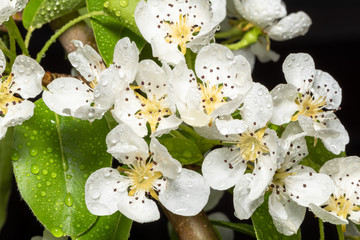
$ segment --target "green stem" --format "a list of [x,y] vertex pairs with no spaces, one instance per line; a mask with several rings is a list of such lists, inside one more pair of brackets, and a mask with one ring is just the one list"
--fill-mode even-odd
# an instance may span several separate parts
[[325,240],[325,236],[324,227],[323,221],[319,218],[319,228],[320,236],[320,240]]
[[32,36],[32,32],[37,28],[30,26],[25,37],[25,43],[24,41],[26,48],[28,48],[31,36]]
[[9,50],[5,44],[2,40],[1,38],[0,40],[0,48],[7,57],[9,57],[11,62],[13,62],[16,57],[16,54]]
[[[12,38],[15,39],[22,51],[24,55],[30,56],[29,55],[28,50],[26,46],[18,28],[13,18],[10,17],[8,21],[4,22],[4,24],[7,29],[10,36],[10,50],[13,51],[15,47],[11,46],[14,44],[11,41]],[[15,55],[16,53],[16,48],[15,50]]]
[[241,29],[237,26],[234,27],[227,31],[222,32],[218,32],[215,34],[215,38],[219,39],[223,39],[235,36],[236,35],[238,35],[242,33],[242,29]]
[[342,225],[336,225],[337,230],[338,234],[339,240],[345,240],[344,233],[342,229]]
[[97,12],[92,12],[81,16],[75,19],[74,19],[66,24],[61,28],[48,40],[40,51],[37,55],[36,61],[39,62],[40,62],[43,57],[45,53],[51,45],[58,37],[68,29],[77,23],[87,18],[100,15],[107,15],[105,12],[101,11],[95,11]]

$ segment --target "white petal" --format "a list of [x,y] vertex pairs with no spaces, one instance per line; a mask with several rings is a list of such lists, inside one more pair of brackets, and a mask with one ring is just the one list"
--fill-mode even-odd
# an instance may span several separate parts
[[208,200],[210,192],[210,188],[203,177],[201,175],[194,171],[186,169],[183,169],[178,177],[174,179],[168,179],[165,192],[159,192],[159,201],[163,204],[165,208],[178,215],[187,216],[193,216],[199,213],[204,207]]
[[255,64],[255,60],[256,60],[254,51],[253,51],[249,48],[243,48],[236,50],[232,50],[235,56],[238,55],[242,55],[249,63],[253,72]]
[[10,17],[20,11],[24,8],[28,1],[29,0],[16,0],[12,1],[7,1],[3,2],[2,0],[0,7],[0,25],[4,22],[8,20],[9,18]]
[[333,182],[330,177],[324,174],[319,174],[309,167],[303,166],[298,165],[289,172],[294,172],[294,175],[289,176],[284,179],[285,186],[287,191],[291,198],[300,205],[306,207],[311,203],[318,205],[320,205],[327,201],[332,193],[334,192],[335,186]]
[[[194,130],[201,136],[208,139],[221,140],[225,140],[225,141],[229,140],[229,136],[221,134],[216,123],[216,121],[214,125],[214,120],[211,125],[211,126],[206,125],[202,127],[194,127]],[[224,122],[221,122],[219,126],[223,129],[225,129],[228,127],[225,123],[226,127],[222,127],[222,125],[220,125]]]
[[[308,89],[304,86],[307,82],[308,84],[308,79],[313,79],[315,74],[315,64],[312,58],[309,54],[303,53],[299,53],[295,54],[292,54],[288,55],[284,62],[282,66],[286,81],[289,83],[293,84],[296,88],[300,88],[302,91],[299,92],[306,92]],[[304,82],[305,79],[305,83]]]
[[308,31],[312,23],[312,22],[309,16],[305,13],[301,11],[298,11],[300,12],[290,14],[282,19],[274,25],[272,25],[268,30],[267,28],[267,32],[270,38],[277,41],[282,41],[291,39],[296,37],[299,36],[305,35]]
[[329,212],[318,206],[312,203],[310,205],[309,203],[309,208],[314,214],[325,222],[329,222],[329,223],[337,225],[344,224],[348,224],[348,222],[347,220],[340,217],[333,213]]
[[118,160],[126,164],[130,164],[135,161],[135,157],[141,157],[147,160],[149,151],[148,146],[144,139],[136,135],[126,124],[120,124],[109,132],[106,138],[106,142],[108,149],[107,151],[111,154]]
[[252,178],[251,174],[245,174],[240,178],[238,182],[235,186],[233,193],[234,194],[233,199],[234,206],[235,210],[235,216],[241,220],[250,218],[255,210],[264,202],[264,196],[260,196],[259,198],[253,200],[249,198],[250,188],[250,184],[252,181],[251,176]]
[[[3,126],[0,120],[0,140],[4,138],[6,134],[7,130],[8,127]],[[1,117],[0,119],[1,121]]]
[[[141,223],[152,222],[157,220],[160,218],[160,214],[158,208],[156,204],[153,200],[146,198],[144,194],[141,194],[133,196],[129,196],[124,194],[118,203],[117,206],[120,212],[126,216],[128,218],[134,221]],[[137,199],[135,198],[138,197]]]
[[9,105],[8,110],[8,111],[4,117],[0,117],[0,126],[2,126],[2,133],[6,134],[6,128],[18,125],[33,116],[35,105],[31,102],[27,100],[24,100],[20,103],[16,103],[15,105],[11,104]]
[[204,177],[208,183],[213,189],[220,190],[224,190],[229,188],[233,186],[238,183],[246,168],[246,164],[241,162],[237,159],[239,154],[234,151],[231,151],[230,148],[223,147],[218,149],[213,150],[206,156],[202,165],[202,173]]
[[3,54],[2,50],[0,50],[0,75],[2,75],[5,70],[6,66],[6,59],[4,53]]
[[101,57],[93,48],[88,45],[84,45],[81,41],[75,40],[71,42],[77,47],[77,51],[71,52],[68,56],[69,60],[74,68],[76,68],[85,79],[90,82],[96,80],[98,81],[100,73],[103,69],[105,67]]
[[123,71],[124,77],[126,82],[131,83],[134,79],[138,69],[139,53],[139,51],[137,47],[135,42],[130,42],[130,39],[127,37],[120,39],[115,46],[114,50],[113,61],[115,65],[119,68],[119,71]]
[[164,176],[169,178],[174,179],[179,175],[182,169],[182,167],[179,161],[173,158],[172,157],[167,150],[165,146],[161,145],[159,141],[155,138],[151,138],[150,147],[150,151],[152,152],[153,156],[153,160],[157,163],[156,167],[157,171],[160,171]]
[[[164,41],[163,37],[156,37],[155,35],[151,41],[152,50],[153,54],[154,57],[158,57],[160,61],[163,61],[173,66],[185,60],[185,58],[183,54],[178,50],[178,46],[175,44],[168,44],[168,43]],[[162,42],[163,44],[161,45],[158,43]]]
[[274,193],[272,193],[269,198],[269,202],[268,204],[270,213],[272,217],[273,222],[278,231],[283,234],[288,236],[296,234],[300,226],[304,219],[306,211],[306,208],[298,205],[297,203],[291,200],[287,201],[286,199],[280,200],[280,196],[279,196]]
[[238,0],[234,0],[235,7],[240,14],[247,20],[253,23],[258,26],[265,27],[270,24],[275,20],[283,17],[287,14],[285,6],[282,0],[242,0],[244,1]]
[[76,119],[77,118],[84,120],[94,121],[96,119],[101,119],[104,114],[105,114],[106,110],[89,106],[83,105],[76,109],[73,115]]
[[74,116],[75,111],[82,106],[90,106],[93,100],[93,95],[88,86],[78,79],[67,77],[62,78],[58,78],[51,82],[47,87],[49,91],[43,91],[43,99],[45,103],[51,110],[60,115],[67,116]]
[[328,150],[335,154],[339,154],[344,151],[345,151],[345,147],[349,142],[349,136],[347,131],[338,118],[334,119],[331,119],[325,122],[328,129],[332,130],[337,131],[338,135],[337,137],[323,137],[321,138],[324,145]]
[[182,122],[182,120],[173,115],[168,116],[170,117],[162,118],[162,119],[159,123],[159,124],[155,132],[152,133],[151,137],[158,137],[164,134],[166,134],[173,130],[177,129]]
[[342,91],[337,81],[329,74],[320,70],[316,70],[315,75],[314,83],[313,86],[314,90],[312,91],[314,94],[316,99],[317,98],[321,96],[324,97],[327,103],[326,106],[327,109],[334,109],[336,110],[340,105],[342,98]]
[[259,37],[258,41],[255,43],[250,45],[250,49],[257,58],[261,63],[265,63],[271,61],[276,62],[279,60],[280,56],[279,54],[269,49],[267,49],[267,42],[265,38],[263,37]]
[[210,115],[211,118],[216,118],[220,116],[229,115],[233,113],[240,105],[241,104],[242,96],[239,96],[237,97],[226,102],[225,102],[217,107]]
[[271,96],[267,88],[261,84],[255,82],[249,92],[245,96],[243,103],[244,104],[240,111],[243,120],[247,122],[249,126],[255,125],[257,129],[264,127],[271,118],[273,110],[273,105]]
[[358,210],[357,212],[353,211],[349,214],[351,215],[348,217],[350,220],[356,224],[360,224],[360,213]]
[[196,57],[195,66],[195,70],[197,75],[203,82],[208,83],[212,86],[222,83],[224,84],[222,90],[224,96],[234,99],[244,95],[252,87],[251,66],[244,57],[240,55],[236,56],[225,46],[218,44],[210,44],[207,46],[202,48]]
[[224,120],[216,119],[215,122],[216,126],[222,135],[239,134],[245,132],[248,128],[248,123],[243,120],[236,119],[228,120]]
[[295,102],[295,100],[298,95],[298,93],[295,86],[291,84],[278,84],[271,92],[271,93],[273,101],[273,112],[272,117],[270,121],[275,124],[280,125],[290,122],[291,118],[295,112],[299,109],[298,105]]
[[42,90],[42,79],[45,73],[44,69],[33,59],[23,55],[17,56],[12,67],[12,72],[14,75],[12,79],[14,84],[11,86],[11,90],[21,95],[25,99],[29,98],[33,98],[40,94]]
[[[124,180],[123,178],[116,169],[108,168],[101,168],[90,175],[86,182],[85,187],[85,200],[87,207],[92,214],[100,216],[106,215],[110,215],[118,210],[117,206],[118,202],[122,195],[127,195],[127,188],[126,183],[124,186]],[[116,189],[116,191],[113,190]]]
[[224,191],[220,191],[212,189],[210,189],[210,194],[209,199],[205,207],[204,206],[204,211],[209,211],[216,207],[219,203],[221,199],[224,195]]

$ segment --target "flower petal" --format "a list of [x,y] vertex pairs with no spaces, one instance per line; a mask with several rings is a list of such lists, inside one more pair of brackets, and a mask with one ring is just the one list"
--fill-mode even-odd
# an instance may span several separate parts
[[345,219],[342,218],[331,212],[329,212],[318,206],[312,203],[309,204],[309,209],[318,217],[325,222],[329,222],[329,223],[337,225],[344,224],[348,224],[349,222]]
[[305,35],[308,31],[312,23],[311,19],[310,18],[305,12],[300,11],[296,13],[292,13],[287,16],[283,18],[278,22],[266,30],[270,38],[277,41],[282,41],[291,39],[296,37],[299,36]]
[[180,173],[182,169],[182,167],[179,161],[173,158],[172,157],[169,153],[165,146],[164,146],[155,138],[151,138],[150,147],[150,151],[152,152],[153,156],[153,161],[157,163],[156,168],[159,171],[166,177],[173,179],[175,179]]
[[207,203],[204,208],[204,212],[205,210],[206,212],[211,210],[217,206],[224,195],[224,191],[217,191],[219,190],[210,189],[210,194],[209,199]]
[[281,233],[288,236],[296,234],[300,226],[304,219],[306,211],[306,208],[299,205],[295,202],[291,200],[287,201],[286,199],[280,199],[281,197],[273,192],[270,196],[268,205],[269,207],[269,211],[272,217],[273,222],[277,230]]
[[279,60],[280,56],[279,54],[274,51],[270,50],[272,49],[267,49],[267,42],[265,38],[263,37],[259,37],[258,41],[255,43],[250,45],[250,49],[251,51],[257,58],[261,63],[265,63],[271,61],[276,62]]
[[224,147],[213,150],[206,156],[202,165],[202,173],[204,177],[208,183],[213,189],[220,190],[224,190],[229,188],[233,186],[238,183],[246,168],[246,164],[241,162],[237,159],[239,155],[230,149],[231,148]]
[[129,196],[125,193],[120,200],[119,202],[118,200],[117,206],[120,212],[130,219],[137,222],[141,223],[152,222],[157,220],[160,218],[160,214],[158,208],[156,204],[153,200],[146,198],[144,194],[140,194],[133,196]]
[[110,168],[101,168],[90,175],[86,182],[85,187],[85,200],[87,207],[92,214],[100,216],[106,215],[110,215],[118,210],[117,205],[122,195],[127,195],[127,186],[124,182],[124,179],[117,170]]
[[178,215],[187,216],[193,216],[199,213],[204,207],[208,200],[210,192],[210,188],[203,177],[195,171],[189,170],[184,168],[178,177],[174,179],[168,179],[165,191],[159,193],[159,201],[163,204],[165,208]]
[[322,141],[325,147],[330,151],[335,154],[339,154],[344,151],[345,151],[345,147],[349,142],[349,136],[347,131],[338,118],[334,119],[330,119],[326,121],[326,125],[328,129],[337,131],[338,135],[337,137],[326,137],[322,136]]
[[136,161],[136,157],[141,157],[147,160],[149,151],[148,146],[144,139],[136,135],[126,124],[120,124],[109,132],[106,138],[106,143],[108,148],[107,151],[119,161],[126,164],[130,164]]
[[105,67],[101,57],[93,48],[86,44],[84,45],[81,41],[77,40],[72,40],[72,42],[77,49],[76,51],[71,52],[68,56],[69,60],[74,68],[76,68],[85,79],[90,82],[94,81],[98,81],[100,73]]
[[2,75],[5,70],[6,66],[6,59],[4,53],[3,54],[2,50],[0,50],[0,75]]
[[291,84],[278,84],[271,92],[271,94],[273,102],[273,113],[270,121],[275,124],[280,125],[290,122],[293,115],[299,108],[297,104],[296,105],[295,100],[298,95],[298,93],[295,86]]
[[282,66],[285,77],[287,83],[293,84],[296,88],[300,88],[301,92],[305,92],[308,90],[305,85],[308,83],[308,79],[314,79],[315,71],[315,64],[312,58],[309,54],[303,53],[298,53],[296,54],[291,54],[286,57]]
[[172,129],[173,130],[177,129],[182,122],[182,120],[173,115],[171,115],[165,118],[162,118],[155,132],[152,133],[151,137],[160,137],[161,135],[169,133]]
[[224,120],[216,119],[215,122],[216,126],[222,135],[240,134],[241,133],[245,132],[248,128],[248,124],[244,120],[234,119],[228,120]]
[[264,202],[264,196],[260,196],[256,199],[251,199],[250,200],[249,195],[251,188],[250,189],[250,184],[252,181],[252,175],[250,174],[245,174],[240,177],[239,180],[235,186],[233,193],[234,193],[233,200],[235,211],[235,216],[241,220],[250,218],[255,210]]
[[[20,103],[16,103],[15,105],[11,104],[10,105],[9,104],[8,111],[4,117],[0,117],[0,125],[3,130],[1,131],[4,135],[6,132],[6,128],[18,125],[28,119],[33,115],[35,106],[33,103],[27,100],[24,100]],[[4,131],[5,128],[5,133]]]
[[19,94],[25,99],[29,98],[33,98],[40,94],[42,90],[42,79],[45,73],[44,69],[33,59],[23,55],[19,55],[21,56],[17,56],[12,67],[12,71],[13,75],[12,79],[14,84],[10,87],[12,91]]
[[[119,71],[120,76],[123,74],[125,75],[124,78],[126,82],[130,84],[134,79],[138,69],[139,55],[139,51],[137,47],[135,42],[130,42],[130,39],[127,37],[120,39],[115,46],[114,51],[113,60],[114,64]],[[120,73],[121,71],[124,73]]]
[[320,96],[325,97],[325,101],[327,102],[326,108],[329,109],[335,109],[335,110],[340,106],[342,98],[342,90],[339,85],[337,81],[329,74],[320,70],[316,70],[315,74],[315,78],[313,86],[314,90],[312,92],[314,93],[315,99],[319,98]]
[[75,111],[82,106],[89,106],[93,101],[93,95],[89,87],[85,83],[78,79],[68,77],[58,78],[51,82],[47,87],[49,91],[43,91],[43,99],[45,103],[51,110],[60,115],[65,116],[74,116]]

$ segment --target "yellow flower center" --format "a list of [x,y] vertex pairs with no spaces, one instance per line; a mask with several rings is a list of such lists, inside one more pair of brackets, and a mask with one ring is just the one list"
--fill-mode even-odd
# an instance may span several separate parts
[[323,108],[326,104],[325,97],[320,97],[316,99],[312,95],[308,94],[303,94],[295,100],[297,105],[299,106],[299,111],[292,117],[291,121],[297,121],[299,115],[304,115],[311,118],[312,118],[315,122],[319,114],[323,112]]
[[165,36],[165,40],[169,43],[175,43],[180,47],[181,51],[185,56],[186,52],[186,43],[192,40],[195,33],[199,32],[201,28],[197,25],[190,26],[187,19],[186,15],[181,15],[180,13],[179,17],[179,21],[175,23],[171,22],[166,22],[169,28],[169,33]]
[[239,142],[237,143],[237,147],[239,147],[241,157],[246,161],[250,161],[254,162],[258,159],[260,155],[268,154],[269,153],[269,149],[266,145],[266,143],[262,140],[265,135],[266,126],[255,133],[246,132],[241,134],[241,136]]
[[205,84],[199,84],[199,86],[201,93],[202,106],[205,111],[209,115],[220,105],[225,102],[224,99],[223,95],[221,89],[222,91],[223,86],[217,87],[219,86],[214,85],[210,87],[209,83]]
[[157,99],[154,94],[152,100],[146,98],[139,94],[139,93],[135,92],[136,96],[140,99],[142,108],[136,114],[137,117],[143,119],[147,119],[145,120],[149,123],[151,130],[151,132],[155,132],[157,125],[162,119],[163,117],[168,116],[172,114],[170,109],[165,107],[165,106],[164,102],[166,97],[165,96],[161,97],[163,98]]
[[10,89],[12,85],[12,76],[10,75],[7,79],[2,82],[0,86],[0,116],[5,116],[8,111],[8,106],[11,104],[15,105],[17,103],[21,103],[22,99],[14,96],[13,93]]
[[162,177],[162,176],[161,172],[154,171],[153,167],[155,163],[151,162],[147,162],[142,160],[143,161],[137,161],[135,165],[130,165],[130,169],[122,169],[125,175],[127,175],[131,182],[130,190],[128,194],[130,196],[134,196],[135,193],[140,192],[150,193],[150,195],[154,198],[158,200],[158,197],[155,186],[157,180]]
[[347,198],[343,195],[339,196],[341,197],[337,197],[331,196],[328,202],[328,204],[324,209],[330,212],[332,212],[341,217],[345,219],[346,219],[349,214],[354,211],[355,212],[356,212],[360,210],[359,206],[356,205],[349,200],[349,198]]

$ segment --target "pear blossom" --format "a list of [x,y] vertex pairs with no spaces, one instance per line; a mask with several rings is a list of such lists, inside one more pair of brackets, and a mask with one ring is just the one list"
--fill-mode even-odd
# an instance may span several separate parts
[[305,12],[301,11],[287,15],[286,6],[282,0],[229,0],[233,1],[233,5],[239,17],[249,22],[252,26],[260,28],[264,34],[268,36],[271,39],[278,41],[288,40],[306,34],[312,22],[309,16]]
[[349,220],[356,224],[360,224],[360,170],[360,158],[357,156],[348,156],[350,157],[337,158],[327,161],[320,169],[320,173],[329,175],[335,184],[335,188],[331,195],[325,203],[321,204],[311,204],[310,207],[311,211],[318,217],[322,219],[323,221],[338,225],[341,224],[345,233],[345,227],[349,222]]
[[108,147],[108,151],[124,165],[116,169],[110,168],[103,168],[98,170],[91,174],[86,183],[85,188],[85,199],[87,207],[92,214],[99,215],[109,215],[119,210],[124,215],[133,220],[141,223],[155,221],[161,216],[154,200],[158,201],[167,209],[176,214],[186,216],[192,216],[198,214],[206,204],[211,190],[201,175],[194,171],[186,169],[182,169],[180,162],[172,158],[166,148],[158,142],[157,138],[151,138],[150,145],[150,155],[148,146],[144,139],[138,136],[125,124],[120,124],[109,133],[106,140]]
[[[266,188],[270,182],[277,168],[278,140],[276,132],[266,127],[267,123],[271,117],[272,109],[271,95],[265,87],[258,83],[254,83],[252,88],[245,96],[242,102],[242,106],[240,110],[241,120],[237,119],[216,119],[215,124],[221,137],[216,137],[216,130],[211,130],[207,127],[197,130],[202,136],[201,132],[210,132],[211,138],[221,139],[223,143],[231,144],[231,147],[224,147],[213,150],[205,157],[202,167],[202,172],[204,177],[212,188],[219,190],[224,190],[229,188],[239,183],[244,174],[246,169],[249,168],[253,176],[253,180],[250,184],[250,190],[247,196],[253,200],[258,198]],[[239,188],[236,185],[235,189]]]
[[225,5],[227,0],[188,0],[180,1],[158,0],[150,0],[146,1],[142,0],[137,4],[134,15],[136,23],[144,39],[150,43],[152,47],[153,55],[161,60],[173,65],[177,64],[183,60],[187,48],[191,48],[192,51],[198,52],[201,47],[207,45],[212,39],[221,21],[225,18],[226,10]]
[[[308,153],[305,139],[297,134],[302,131],[297,123],[290,123],[287,127],[282,136],[280,146],[278,163],[281,165],[276,169],[272,180],[268,188],[271,192],[268,202],[269,212],[272,217],[275,226],[279,232],[285,235],[289,235],[296,234],[305,216],[306,208],[311,204],[321,204],[326,201],[334,189],[334,185],[332,181],[326,174],[316,173],[312,168],[304,166],[298,164]],[[251,174],[245,174],[239,181],[234,190],[234,199],[235,215],[240,219],[248,219],[256,209],[264,200],[264,192],[258,199],[250,199],[248,195],[252,181],[255,179]]]
[[69,54],[68,58],[73,66],[82,75],[85,80],[81,80],[73,77],[66,77],[58,78],[53,81],[47,86],[48,91],[44,91],[43,96],[44,101],[51,110],[60,115],[67,116],[71,116],[82,119],[92,121],[95,119],[100,119],[106,111],[112,107],[115,101],[115,95],[128,83],[133,81],[136,73],[139,56],[139,52],[134,42],[130,42],[129,38],[124,38],[119,40],[114,49],[113,64],[107,69],[100,55],[92,48],[88,45],[84,45],[81,41],[74,40],[73,42],[77,50]]
[[139,63],[139,69],[135,79],[137,86],[132,86],[128,85],[119,92],[115,102],[114,110],[112,112],[116,120],[120,123],[124,123],[131,127],[134,132],[139,136],[143,137],[148,134],[147,124],[149,124],[151,132],[151,136],[159,136],[172,130],[177,128],[182,122],[176,115],[176,107],[170,89],[171,88],[169,80],[171,74],[171,70],[165,63],[161,69],[153,60],[144,60]]
[[274,104],[274,113],[271,122],[275,124],[281,125],[289,122],[298,120],[302,128],[306,135],[321,139],[327,149],[335,154],[339,154],[340,152],[345,150],[345,146],[349,141],[349,137],[347,132],[339,120],[334,113],[339,107],[341,102],[341,89],[336,80],[332,78],[329,74],[320,70],[316,70],[314,62],[310,55],[302,53],[290,54],[285,60],[283,64],[283,71],[288,84],[280,84],[273,89],[272,93]]
[[[26,56],[21,55],[16,57],[10,75],[2,81],[0,83],[0,139],[4,138],[8,128],[17,125],[22,124],[22,122],[28,119],[33,115],[35,106],[32,102],[26,99],[37,97],[42,91],[42,79],[45,73],[42,67],[34,60]],[[0,49],[0,75],[2,75],[5,69],[6,63],[5,57],[2,51]]]
[[195,61],[195,67],[196,77],[193,71],[188,69],[184,61],[174,67],[171,83],[173,88],[176,105],[183,121],[188,124],[195,127],[200,127],[208,125],[219,116],[232,114],[239,106],[244,96],[252,86],[251,69],[250,65],[244,57],[240,55],[236,56],[226,47],[218,44],[211,44],[202,48],[198,54]]
[[10,17],[23,9],[24,9],[28,1],[29,0],[1,0],[0,3],[0,25],[4,22],[8,20],[9,18]]

